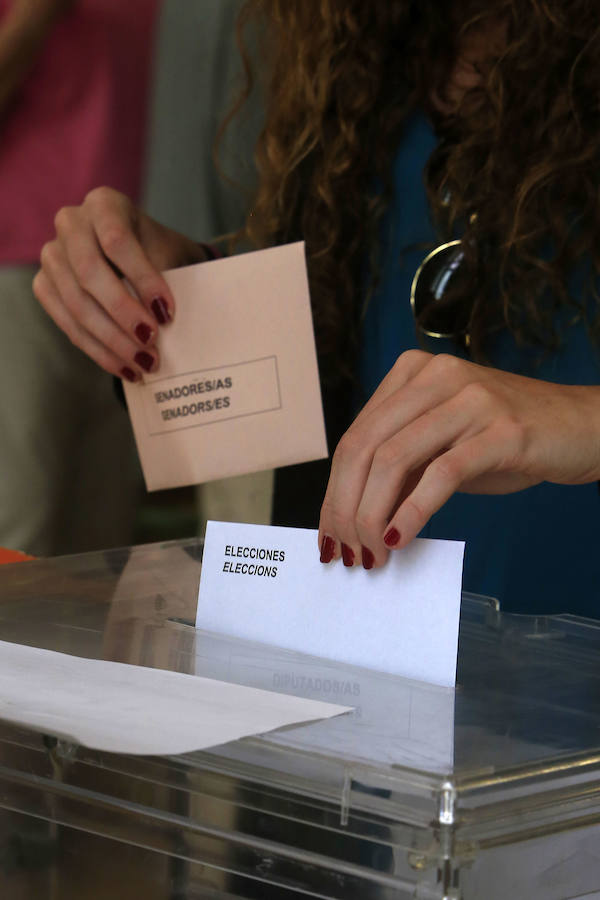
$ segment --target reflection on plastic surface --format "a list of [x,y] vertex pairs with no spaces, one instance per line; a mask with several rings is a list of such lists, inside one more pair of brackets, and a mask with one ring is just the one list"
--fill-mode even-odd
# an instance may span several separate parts
[[118,753],[154,755],[181,754],[214,746],[295,723],[348,712],[348,707],[287,696],[274,691],[263,691],[237,684],[153,668],[86,658],[0,641],[0,718],[80,743],[88,747]]
[[302,697],[354,706],[353,712],[341,719],[288,729],[271,738],[274,743],[367,762],[444,772],[452,769],[454,737],[454,690],[320,659],[280,649],[199,631],[196,640],[196,672],[207,677],[219,678],[269,690],[276,690]]
[[[526,897],[530,900],[592,900],[600,887],[597,833],[600,821],[600,627],[568,617],[503,616],[494,603],[463,597],[454,728],[455,764],[445,772],[435,745],[443,712],[417,682],[389,691],[387,676],[364,680],[362,671],[282,652],[266,658],[263,647],[232,642],[227,649],[213,636],[196,634],[193,624],[202,544],[194,540],[0,567],[0,639],[62,651],[253,683],[275,684],[280,690],[357,704],[362,716],[343,723],[315,723],[177,758],[110,756],[81,748],[51,750],[40,735],[0,724],[0,805],[24,813],[20,818],[61,827],[61,867],[68,851],[79,861],[96,846],[92,871],[122,885],[117,857],[129,861],[137,884],[150,870],[157,900],[175,896],[198,897],[281,898],[298,894],[347,900],[441,900],[444,896],[472,900]],[[4,879],[0,868],[0,893],[15,897],[14,878]],[[393,733],[395,763],[387,762],[386,729]],[[6,832],[1,831],[7,815],[0,810],[0,844]],[[50,899],[33,889],[28,896]]]

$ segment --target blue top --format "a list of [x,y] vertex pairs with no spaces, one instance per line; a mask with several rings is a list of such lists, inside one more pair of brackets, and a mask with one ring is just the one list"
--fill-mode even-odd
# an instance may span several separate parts
[[[600,493],[598,483],[581,486],[565,486],[546,483],[512,494],[498,496],[455,494],[425,527],[420,536],[466,541],[463,589],[499,598],[503,610],[535,614],[567,612],[600,619]],[[382,224],[381,239],[383,246],[381,280],[367,311],[364,327],[360,373],[365,392],[369,397],[403,351],[419,346],[409,299],[413,276],[428,250],[413,245],[427,243],[433,247],[439,242],[432,224],[423,179],[424,166],[437,141],[431,127],[423,115],[411,118],[394,164],[395,193],[400,202],[392,204]],[[564,384],[600,384],[600,355],[591,342],[582,323],[567,327],[560,351],[539,360],[540,354],[519,348],[509,333],[502,334],[491,354],[496,367]],[[444,341],[443,352],[452,352],[451,345]]]

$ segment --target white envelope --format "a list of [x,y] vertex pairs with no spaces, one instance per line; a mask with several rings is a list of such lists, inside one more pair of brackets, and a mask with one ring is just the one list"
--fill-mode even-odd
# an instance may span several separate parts
[[197,628],[304,653],[319,657],[448,687],[455,686],[464,542],[417,539],[401,550],[394,551],[384,566],[368,572],[360,566],[345,568],[340,560],[324,566],[319,559],[317,530],[208,521],[204,546],[196,623]]

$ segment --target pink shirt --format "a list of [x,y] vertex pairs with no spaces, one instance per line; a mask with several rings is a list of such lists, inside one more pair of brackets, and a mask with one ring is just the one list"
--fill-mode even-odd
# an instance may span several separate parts
[[[0,120],[0,263],[36,262],[42,245],[54,235],[53,219],[60,206],[79,204],[90,189],[107,184],[137,199],[142,181],[146,123],[154,43],[154,30],[159,0],[80,0],[73,11],[56,24],[4,120]],[[0,21],[10,4],[10,0],[0,0]]]

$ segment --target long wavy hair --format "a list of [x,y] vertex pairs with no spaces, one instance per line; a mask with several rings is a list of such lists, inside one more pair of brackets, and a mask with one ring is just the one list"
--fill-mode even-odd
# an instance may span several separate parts
[[[262,35],[261,68],[265,72],[266,118],[256,151],[259,185],[248,216],[246,234],[257,247],[298,239],[305,239],[318,344],[323,374],[331,379],[352,369],[364,307],[365,261],[369,259],[372,287],[378,272],[377,224],[392,196],[391,165],[407,118],[418,105],[432,112],[431,96],[442,95],[458,53],[473,30],[501,23],[502,45],[480,65],[480,83],[465,94],[457,109],[436,121],[440,142],[424,171],[428,193],[441,238],[462,235],[469,283],[471,349],[476,358],[485,358],[486,339],[497,329],[507,327],[521,340],[552,349],[558,345],[557,311],[568,307],[598,335],[594,276],[600,269],[600,20],[596,0],[469,0],[459,3],[416,0],[246,0],[238,24],[249,89],[255,74],[244,40],[249,25],[257,22]],[[586,296],[569,296],[569,271],[584,257],[590,262]],[[374,191],[375,178],[384,189]]]

